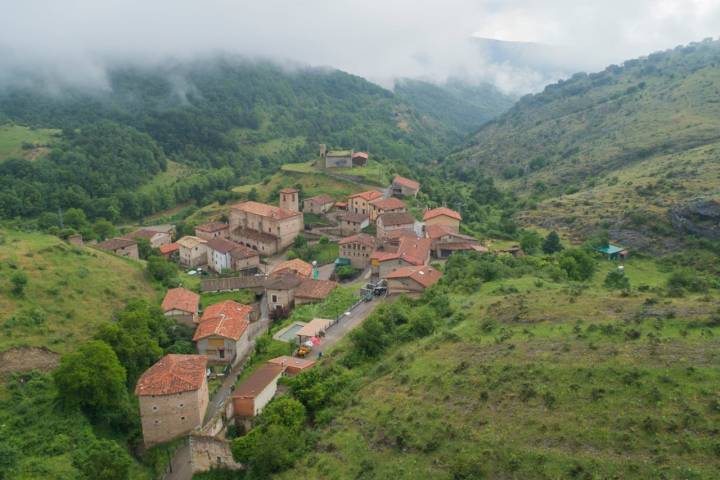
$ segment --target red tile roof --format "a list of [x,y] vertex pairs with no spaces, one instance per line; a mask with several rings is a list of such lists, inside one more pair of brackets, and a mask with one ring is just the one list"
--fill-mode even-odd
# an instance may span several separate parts
[[444,215],[460,221],[462,220],[460,213],[445,207],[440,207],[430,210],[426,211],[423,216],[423,220],[428,220],[435,217]]
[[237,245],[234,249],[230,251],[231,258],[236,259],[240,259],[251,258],[257,256],[259,256],[259,252],[249,247],[239,244],[235,244]]
[[325,298],[339,285],[333,281],[324,280],[306,279],[295,289],[295,298],[307,298],[321,300]]
[[333,198],[329,195],[323,194],[317,196],[306,198],[303,203],[309,204],[326,205],[334,202]]
[[254,399],[282,373],[285,367],[276,364],[266,363],[260,367],[242,383],[236,389],[232,397],[235,398]]
[[167,354],[142,374],[136,385],[135,392],[137,396],[162,395],[168,395],[197,390],[201,388],[206,378],[207,357],[203,355],[189,355]]
[[461,234],[457,231],[457,229],[447,225],[434,224],[436,225],[427,225],[425,228],[427,238],[435,240],[445,236],[449,236],[470,241],[476,241],[472,236]]
[[142,229],[132,232],[125,237],[131,239],[144,238],[142,239],[150,240],[157,235],[161,233],[159,232],[145,229]]
[[415,219],[410,213],[406,212],[394,212],[382,214],[378,217],[378,221],[381,222],[384,227],[390,226],[409,225],[414,225]]
[[272,270],[271,274],[275,275],[284,272],[289,271],[294,272],[303,277],[309,277],[312,275],[313,267],[311,264],[304,261],[300,259],[295,259],[291,260],[285,261],[279,264]]
[[371,254],[370,259],[375,260],[382,262],[387,260],[391,260],[399,258],[399,256],[396,252],[392,252],[376,250]]
[[375,244],[375,237],[368,234],[362,233],[358,233],[341,239],[338,242],[339,245],[343,245],[348,244],[357,243],[374,248]]
[[313,360],[288,356],[280,356],[268,361],[267,363],[281,366],[285,368],[285,372],[289,374],[295,374],[314,366],[316,362]]
[[176,309],[186,312],[195,314],[198,312],[200,296],[196,293],[181,287],[179,288],[173,288],[168,290],[162,303],[162,310],[165,312]]
[[160,254],[167,255],[173,252],[179,251],[180,247],[181,246],[177,243],[169,243],[171,244],[166,244],[159,247]]
[[207,241],[206,246],[210,249],[218,252],[222,254],[228,253],[240,246],[239,244],[230,240],[221,237],[217,237],[211,239]]
[[215,304],[209,306],[205,309],[199,323],[211,320],[217,317],[226,318],[232,317],[247,321],[252,311],[252,307],[230,300],[225,300],[225,301]]
[[388,274],[385,278],[390,279],[411,278],[426,289],[438,281],[442,275],[442,273],[429,266],[408,266],[406,267],[402,267]]
[[375,200],[370,202],[376,209],[385,210],[393,210],[402,209],[406,207],[405,202],[395,197],[390,197],[388,198],[383,198]]
[[366,214],[357,213],[353,212],[348,212],[340,217],[340,220],[348,223],[361,224],[365,221],[369,221],[369,216]]
[[197,327],[193,337],[193,341],[197,341],[212,336],[218,336],[234,340],[236,341],[240,339],[248,327],[250,322],[245,318],[241,318],[237,316],[230,316],[226,317],[218,316],[211,319],[201,322]]
[[405,238],[401,238],[397,253],[397,255],[410,263],[417,265],[423,265],[427,260],[430,253],[431,245],[431,240],[429,239],[403,237]]
[[133,245],[137,245],[136,241],[125,238],[112,238],[114,239],[109,239],[97,244],[97,247],[104,250],[114,251],[119,249],[128,247]]
[[419,182],[406,178],[398,175],[393,178],[393,184],[397,184],[414,190],[419,190],[420,186]]
[[302,215],[300,212],[295,212],[274,206],[252,201],[245,201],[232,206],[231,208],[264,217],[282,220]]
[[211,233],[227,229],[230,227],[227,223],[219,222],[210,222],[208,223],[202,224],[195,227],[195,230],[204,232]]
[[383,197],[383,193],[379,191],[375,190],[369,190],[371,191],[366,191],[354,194],[347,197],[350,199],[357,197],[359,197],[369,202],[379,198]]

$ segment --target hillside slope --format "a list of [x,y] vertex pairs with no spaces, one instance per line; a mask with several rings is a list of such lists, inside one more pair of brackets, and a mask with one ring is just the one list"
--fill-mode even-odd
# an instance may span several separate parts
[[[711,200],[720,195],[716,147],[720,134],[720,42],[704,41],[610,67],[599,73],[574,75],[571,79],[546,87],[542,93],[524,97],[505,114],[481,128],[468,147],[450,157],[447,164],[481,170],[504,180],[504,184],[521,194],[539,200],[584,191],[575,198],[594,211],[589,218],[575,214],[576,220],[572,226],[567,222],[578,202],[571,199],[542,204],[539,208],[546,224],[559,223],[583,231],[623,224],[614,233],[639,246],[650,244],[653,239],[687,233],[686,229],[674,228],[671,215],[700,199]],[[627,221],[629,215],[641,216],[648,213],[659,222],[656,233]],[[720,218],[717,208],[710,208],[712,218]],[[594,208],[597,203],[607,208]]]
[[[115,313],[124,307],[128,300],[141,298],[155,299],[156,293],[147,280],[142,265],[138,262],[117,257],[91,248],[72,246],[54,236],[2,229],[0,233],[0,309],[0,353],[15,347],[44,347],[58,353],[74,350],[77,344],[94,335],[99,325],[111,321]],[[13,293],[12,276],[21,271],[28,277],[22,294]]]
[[[352,352],[358,348],[352,341],[328,355],[323,369],[347,390],[342,403],[320,407],[317,445],[290,470],[273,478],[356,479],[473,479],[716,478],[720,472],[715,434],[720,411],[717,407],[718,309],[717,292],[670,298],[664,288],[670,273],[652,261],[633,259],[625,264],[629,280],[638,290],[627,296],[603,287],[602,279],[616,264],[602,261],[594,278],[583,286],[547,278],[547,258],[459,259],[448,264],[440,291],[447,293],[456,312],[437,321],[435,332],[420,340],[404,341],[417,323],[431,313],[426,305],[411,307],[408,313],[392,310],[373,327],[363,325],[368,334],[362,345],[395,344],[367,365],[352,365]],[[392,338],[385,339],[383,325],[400,323]],[[443,303],[435,291],[429,305]],[[310,394],[321,396],[322,386],[316,386]]]

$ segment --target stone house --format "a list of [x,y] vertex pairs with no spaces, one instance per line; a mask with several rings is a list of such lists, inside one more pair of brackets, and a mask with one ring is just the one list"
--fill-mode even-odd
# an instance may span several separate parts
[[299,190],[294,188],[284,188],[279,191],[279,208],[292,212],[300,212],[299,203]]
[[180,244],[174,242],[169,244],[164,245],[159,248],[160,253],[166,258],[170,260],[175,261],[179,259]]
[[259,253],[251,248],[238,244],[234,249],[230,251],[231,267],[232,271],[240,272],[244,274],[252,274],[260,271],[260,257]]
[[347,212],[339,217],[339,229],[342,235],[350,235],[354,233],[358,233],[370,225],[369,215],[350,212]]
[[327,151],[324,155],[324,168],[351,168],[353,165],[352,159],[353,155],[353,150],[334,150],[332,151]]
[[128,234],[126,237],[134,240],[141,239],[147,240],[149,244],[152,248],[159,248],[164,245],[170,244],[172,240],[170,234],[164,232],[160,232],[146,229],[141,229]]
[[431,243],[430,239],[405,237],[400,240],[399,248],[395,251],[376,251],[371,256],[371,267],[373,276],[380,278],[386,278],[388,274],[402,267],[409,266],[420,266],[429,264]]
[[292,272],[303,278],[310,278],[313,273],[313,266],[309,263],[297,258],[296,259],[288,260],[280,263],[273,268],[270,275],[278,275],[284,272]]
[[431,246],[432,254],[435,258],[446,258],[456,251],[468,251],[472,250],[485,253],[489,250],[482,246],[474,237],[458,233],[452,225],[430,225],[425,227],[425,236],[431,240],[432,244]]
[[370,216],[371,221],[376,221],[379,215],[390,213],[399,213],[406,212],[406,203],[395,197],[390,197],[388,198],[380,198],[370,202],[371,209]]
[[195,236],[205,240],[210,240],[214,238],[229,238],[229,224],[222,222],[209,222],[195,227]]
[[114,238],[103,241],[97,244],[96,247],[100,249],[117,255],[134,259],[139,259],[139,253],[137,241],[125,238]]
[[181,287],[179,288],[173,288],[169,289],[164,298],[161,307],[165,316],[171,317],[180,323],[194,327],[199,321],[198,317],[200,296],[196,293]]
[[372,208],[369,202],[383,198],[383,193],[375,190],[371,190],[353,194],[348,197],[348,212],[370,216]]
[[352,157],[352,167],[361,167],[366,166],[368,162],[369,156],[367,152],[353,152]]
[[266,363],[260,367],[251,375],[237,387],[232,397],[233,410],[235,418],[241,418],[254,417],[260,414],[265,407],[273,398],[277,390],[277,383],[284,371],[285,367],[272,363]]
[[426,228],[433,225],[443,225],[452,228],[455,232],[459,232],[459,228],[462,218],[460,213],[445,207],[437,208],[425,211],[423,215],[423,220]]
[[294,300],[296,305],[302,305],[308,303],[317,303],[322,301],[329,296],[332,291],[337,287],[337,282],[326,280],[305,279],[295,288],[294,295]]
[[400,176],[395,176],[393,180],[391,185],[391,189],[392,195],[397,196],[409,196],[416,197],[420,189],[420,184],[416,181]]
[[191,432],[202,424],[209,401],[206,375],[207,359],[204,355],[189,355],[167,354],[142,374],[136,385],[135,393],[138,397],[144,443],[148,446],[168,441]]
[[236,365],[239,361],[249,350],[251,346],[248,337],[249,315],[231,315],[227,316],[219,315],[202,321],[197,327],[193,337],[199,354],[207,356],[209,364],[218,365]]
[[377,229],[376,233],[378,239],[383,239],[385,235],[394,230],[406,230],[415,231],[416,220],[409,212],[400,212],[398,213],[386,213],[381,215],[377,218],[376,225]]
[[175,225],[171,224],[159,224],[161,225],[156,225],[144,226],[143,229],[148,230],[164,233],[170,236],[171,238],[175,236],[176,232]]
[[[232,253],[235,249],[242,249],[242,255],[248,255],[248,250],[254,253],[253,257],[257,259],[257,265],[259,265],[259,254],[253,250],[249,248],[227,239],[221,237],[217,237],[207,241],[206,245],[207,255],[207,264],[210,269],[218,273],[235,270],[235,262]],[[252,265],[248,262],[250,266]]]
[[319,215],[324,214],[331,210],[335,203],[332,197],[325,194],[314,196],[315,197],[306,198],[303,203],[303,212],[306,213],[318,214]]
[[422,266],[408,266],[402,267],[388,274],[385,278],[388,284],[388,292],[391,294],[406,293],[418,293],[428,288],[438,281],[442,275],[440,272],[429,266],[424,265]]
[[296,237],[302,232],[304,227],[303,213],[252,201],[247,201],[232,206],[230,216],[230,236],[232,240],[258,251],[262,255],[273,255],[283,250],[291,245]]
[[369,265],[370,257],[376,246],[376,241],[373,236],[363,233],[357,234],[343,238],[338,241],[339,249],[339,256],[350,260],[351,265],[356,268],[364,269]]
[[337,286],[336,282],[324,280],[317,280],[300,276],[296,273],[291,271],[284,271],[277,274],[271,275],[265,283],[265,293],[269,312],[281,310],[290,311],[297,305],[308,303],[312,303],[321,301],[329,295]]
[[205,309],[201,318],[200,323],[219,317],[224,318],[234,317],[243,320],[252,321],[253,309],[251,306],[246,305],[230,300],[227,300],[210,305]]
[[179,254],[180,265],[189,268],[193,268],[206,265],[207,263],[207,251],[206,240],[192,236],[186,236],[177,240],[176,243],[180,245]]

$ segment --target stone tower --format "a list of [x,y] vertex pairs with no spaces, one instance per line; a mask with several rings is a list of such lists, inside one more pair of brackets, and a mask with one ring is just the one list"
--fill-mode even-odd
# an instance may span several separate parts
[[279,191],[280,197],[279,206],[284,209],[296,212],[300,211],[299,208],[299,190],[292,188],[286,188]]

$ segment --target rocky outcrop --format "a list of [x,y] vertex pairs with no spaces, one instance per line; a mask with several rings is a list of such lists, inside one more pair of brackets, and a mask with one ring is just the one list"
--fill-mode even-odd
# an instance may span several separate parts
[[674,208],[670,211],[670,219],[673,227],[676,231],[701,237],[713,240],[720,240],[720,202],[714,199],[696,199]]

